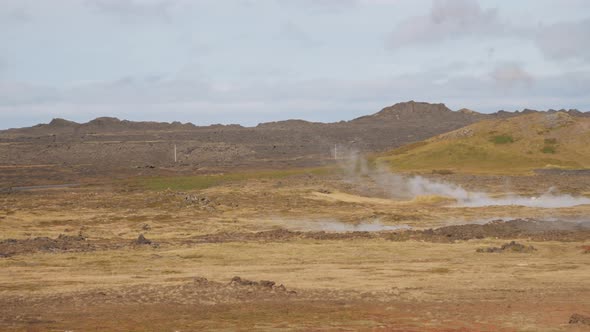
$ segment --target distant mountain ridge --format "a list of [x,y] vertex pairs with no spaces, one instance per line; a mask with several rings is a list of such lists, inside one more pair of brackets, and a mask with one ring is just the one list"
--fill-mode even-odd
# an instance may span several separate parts
[[[57,130],[74,130],[78,132],[95,131],[109,131],[132,130],[175,130],[173,129],[185,130],[197,127],[191,123],[185,123],[175,122],[169,123],[163,122],[137,121],[121,120],[114,117],[100,117],[85,123],[81,123],[59,118],[54,118],[49,124],[41,124],[31,127],[21,129],[38,130],[50,129]],[[20,129],[12,129],[16,131]]]
[[[468,122],[474,120],[478,121],[487,118],[508,117],[526,114],[544,112],[548,113],[563,112],[573,116],[590,117],[590,112],[582,112],[576,109],[539,111],[525,108],[521,111],[509,112],[503,110],[493,113],[486,114],[464,108],[456,111],[451,110],[442,103],[433,103],[410,101],[397,103],[384,108],[378,112],[371,115],[362,116],[349,121],[343,121],[331,123],[314,122],[298,119],[293,119],[261,123],[253,128],[268,128],[281,129],[299,128],[307,126],[338,125],[346,124],[387,125],[387,121],[413,121],[434,120]],[[222,128],[226,127],[237,128],[248,128],[237,124],[223,125],[219,124],[206,126],[198,126],[192,123],[143,121],[135,121],[123,120],[113,117],[99,117],[88,122],[81,123],[59,118],[55,118],[47,124],[39,124],[31,127],[15,128],[0,130],[0,133],[11,131],[11,133],[41,131],[48,129],[61,131],[65,129],[76,130],[77,132],[98,131],[145,130],[188,130],[202,128]]]
[[[322,165],[333,161],[335,148],[342,150],[349,149],[364,152],[383,152],[406,144],[420,141],[486,120],[508,119],[532,113],[551,114],[558,112],[553,110],[542,112],[531,110],[485,114],[466,109],[452,111],[443,104],[408,101],[386,107],[374,114],[350,120],[330,123],[309,122],[304,120],[290,120],[262,123],[254,127],[244,127],[240,125],[221,125],[197,126],[191,123],[137,122],[108,117],[101,117],[85,123],[78,123],[62,119],[54,119],[50,123],[37,125],[32,127],[0,131],[0,165],[52,164],[57,165],[91,165],[99,171],[145,165],[170,167],[178,164],[198,168],[302,167]],[[565,112],[573,117],[588,117],[587,113],[571,110]],[[174,164],[173,151],[176,144],[178,155],[178,163]]]

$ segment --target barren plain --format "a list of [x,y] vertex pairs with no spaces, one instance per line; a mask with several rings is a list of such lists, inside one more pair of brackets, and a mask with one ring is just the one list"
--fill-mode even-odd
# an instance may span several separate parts
[[[0,331],[544,331],[581,331],[590,329],[590,181],[586,152],[587,114],[575,111],[480,114],[467,110],[453,112],[441,104],[409,102],[388,107],[378,113],[346,122],[325,124],[291,121],[263,124],[251,129],[238,126],[195,127],[189,124],[136,123],[103,117],[82,125],[58,119],[49,124],[0,132]],[[178,151],[178,161],[174,163],[174,146]]]
[[[590,204],[551,208],[519,206],[462,206],[450,197],[427,195],[394,198],[380,183],[365,175],[352,176],[344,167],[332,166],[323,168],[212,175],[139,177],[107,182],[90,182],[74,187],[11,191],[0,195],[0,331],[70,331],[323,330],[422,331],[581,331],[589,327],[582,322],[569,322],[590,313],[590,228],[586,220]],[[539,198],[549,186],[575,197],[584,197],[590,181],[584,174],[563,174],[492,176],[457,174],[423,176],[433,183],[456,184],[471,192],[487,192],[491,199],[505,195],[509,183],[510,193]],[[512,240],[524,246],[510,246]]]

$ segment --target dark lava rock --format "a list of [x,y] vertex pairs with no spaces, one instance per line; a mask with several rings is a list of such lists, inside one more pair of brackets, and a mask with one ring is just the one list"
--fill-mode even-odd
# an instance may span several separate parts
[[207,285],[209,283],[208,279],[204,277],[198,276],[193,279],[194,283],[201,285]]
[[145,238],[143,234],[140,234],[136,240],[134,242],[135,244],[140,245],[148,245],[152,244],[152,241],[146,238]]
[[262,280],[258,283],[261,284],[259,285],[263,287],[272,289],[275,285],[276,283],[274,281]]
[[590,325],[590,316],[586,316],[578,314],[574,314],[570,317],[569,324],[577,324]]
[[514,241],[511,241],[511,242],[504,244],[500,247],[498,247],[480,248],[476,250],[477,252],[494,253],[500,253],[508,251],[511,252],[525,253],[529,253],[537,250],[532,246],[526,246],[521,244]]
[[57,239],[57,240],[68,241],[85,241],[87,238],[83,235],[81,231],[77,234],[79,235],[73,236],[64,234],[60,234]]
[[245,279],[240,278],[242,277],[236,276],[232,278],[230,282],[230,285],[245,286],[258,286],[258,282],[252,281]]
[[289,294],[297,294],[293,291],[287,291],[287,288],[282,284],[276,286],[276,282],[268,280],[253,281],[244,279],[238,276],[234,276],[230,282],[230,286],[248,286],[263,290],[268,290],[276,292],[283,292]]

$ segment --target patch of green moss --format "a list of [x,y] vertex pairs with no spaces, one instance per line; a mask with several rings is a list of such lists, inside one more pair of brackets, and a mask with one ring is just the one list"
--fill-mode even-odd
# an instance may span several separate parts
[[493,143],[498,144],[506,144],[513,143],[514,141],[513,137],[509,135],[503,134],[505,135],[497,135],[492,137],[491,140]]
[[230,182],[235,182],[253,179],[279,179],[291,176],[304,174],[325,175],[335,170],[324,166],[324,168],[298,169],[268,171],[246,172],[222,174],[208,175],[183,176],[167,177],[155,177],[141,178],[137,180],[139,185],[147,189],[156,190],[163,190],[167,189],[178,190],[200,190]]
[[544,141],[544,142],[546,145],[557,144],[557,139],[555,138],[546,138]]

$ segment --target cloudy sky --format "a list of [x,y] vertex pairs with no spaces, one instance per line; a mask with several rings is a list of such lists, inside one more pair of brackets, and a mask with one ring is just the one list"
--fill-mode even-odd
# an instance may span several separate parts
[[590,112],[590,1],[584,0],[433,0],[6,0],[0,0],[0,128],[28,126],[58,117],[84,122],[99,116],[113,116],[133,120],[180,121],[198,124],[231,123],[254,125],[259,122],[295,118],[317,121],[338,121],[376,112],[383,107],[401,101],[414,100],[444,103],[452,109],[465,107],[484,112],[530,108],[576,108]]

